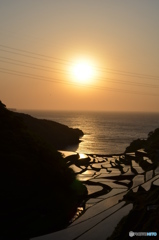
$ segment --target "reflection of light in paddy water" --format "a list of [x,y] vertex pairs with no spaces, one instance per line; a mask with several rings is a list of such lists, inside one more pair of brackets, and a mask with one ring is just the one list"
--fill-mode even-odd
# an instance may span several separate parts
[[113,190],[117,188],[120,189],[127,189],[127,187],[126,186],[115,183],[113,181],[101,178],[100,179],[100,175],[99,178],[91,179],[91,182],[98,182],[106,185],[113,189]]
[[159,179],[158,179],[152,183],[155,184],[153,185],[159,186]]
[[133,184],[132,188],[133,188],[143,183],[144,183],[144,175],[138,175],[134,177],[133,180]]
[[88,175],[93,176],[96,172],[92,170],[87,170],[81,174],[86,175]]
[[159,178],[158,174],[157,176],[156,176],[148,181],[141,185],[146,191],[150,191],[149,190],[151,187],[152,182],[155,182],[153,181]]
[[97,185],[96,186],[88,185],[84,185],[86,186],[88,191],[88,195],[101,191],[103,188],[102,187]]
[[82,169],[73,164],[68,168],[74,169],[72,170],[76,173],[78,173],[82,171]]
[[81,181],[85,181],[89,180],[94,176],[95,172],[96,171],[91,170],[87,170],[81,174],[79,174],[77,175],[77,179]]
[[159,174],[159,165],[155,170],[155,175]]
[[78,180],[83,181],[87,181],[91,179],[92,177],[88,175],[78,174],[77,177]]
[[153,170],[149,170],[151,171],[147,171],[146,174],[146,181],[150,180],[153,176]]
[[81,153],[79,153],[79,159],[84,159],[89,157],[85,154]]
[[98,199],[103,199],[110,198],[111,200],[111,197],[118,196],[121,192],[123,197],[127,192],[123,189],[119,188],[120,189],[112,189],[110,192],[99,197]]

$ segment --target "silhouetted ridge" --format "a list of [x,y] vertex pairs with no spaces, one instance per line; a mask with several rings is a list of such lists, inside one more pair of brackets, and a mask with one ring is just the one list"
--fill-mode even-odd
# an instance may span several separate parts
[[77,129],[73,129],[61,124],[50,120],[46,120],[38,119],[35,118],[25,114],[21,114],[21,118],[22,118],[26,126],[37,135],[40,136],[42,136],[45,141],[50,144],[54,145],[58,149],[66,147],[68,145],[74,144],[78,144],[80,142],[79,139],[83,134],[83,133],[81,130]]
[[147,152],[150,157],[155,161],[159,154],[159,128],[158,128],[153,131],[149,132],[148,135],[147,139],[137,139],[131,142],[129,146],[126,148],[125,152],[134,152],[142,148]]
[[[2,102],[0,102],[0,178],[0,239],[26,239],[32,236],[41,235],[50,231],[58,230],[67,225],[76,210],[76,208],[87,192],[85,187],[80,182],[76,180],[73,170],[67,167],[65,162],[60,153],[53,147],[65,146],[79,141],[80,130],[75,130],[71,129],[66,126],[51,121],[43,120],[39,120],[25,114],[17,113],[8,110]],[[67,138],[67,134],[71,135]],[[60,145],[60,138],[62,143]]]

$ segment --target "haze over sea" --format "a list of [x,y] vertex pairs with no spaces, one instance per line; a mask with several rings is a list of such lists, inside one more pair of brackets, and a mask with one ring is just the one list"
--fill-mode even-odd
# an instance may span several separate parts
[[79,128],[84,132],[84,136],[81,138],[82,142],[77,146],[70,146],[66,149],[69,150],[76,151],[80,153],[99,154],[114,154],[123,153],[130,142],[138,138],[147,138],[148,133],[154,130],[159,127],[159,113],[132,113],[110,112],[82,112],[74,111],[70,112],[66,111],[41,111],[25,110],[21,111],[27,113],[37,118],[44,119],[52,120],[66,125],[73,128]]

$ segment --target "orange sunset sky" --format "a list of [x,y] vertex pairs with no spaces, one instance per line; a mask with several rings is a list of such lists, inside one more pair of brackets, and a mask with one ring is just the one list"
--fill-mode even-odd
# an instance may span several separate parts
[[118,111],[159,112],[159,0],[135,0],[131,1],[125,0],[57,0],[59,1],[51,0],[0,0],[0,100],[6,104],[8,108],[27,109],[56,110]]

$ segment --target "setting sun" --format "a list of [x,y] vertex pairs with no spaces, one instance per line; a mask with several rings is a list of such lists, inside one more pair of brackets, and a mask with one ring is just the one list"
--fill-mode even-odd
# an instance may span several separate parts
[[92,64],[91,63],[91,62],[84,60],[79,60],[81,61],[77,61],[72,67],[71,72],[73,76],[73,80],[76,82],[84,84],[87,84],[92,82],[94,77],[95,77],[95,70]]

